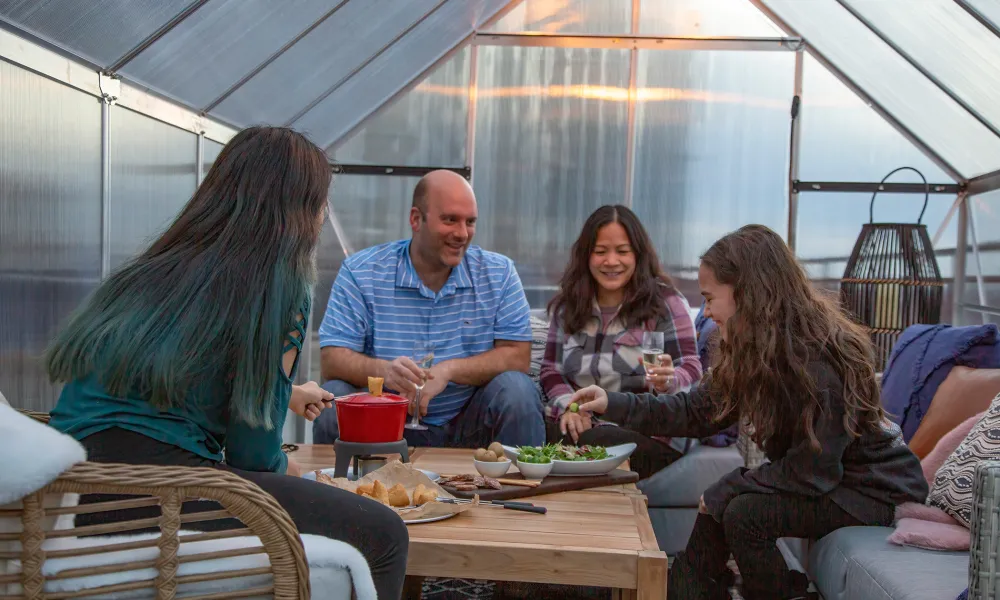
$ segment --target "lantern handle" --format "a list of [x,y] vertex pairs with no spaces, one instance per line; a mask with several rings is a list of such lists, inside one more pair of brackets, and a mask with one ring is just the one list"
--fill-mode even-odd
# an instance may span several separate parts
[[876,188],[872,196],[870,204],[870,223],[874,223],[873,214],[874,201],[881,187],[889,177],[898,172],[904,170],[909,170],[915,172],[923,181],[925,189],[925,200],[920,214],[918,218],[917,225],[921,224],[925,212],[928,205],[930,188],[926,179],[920,171],[912,167],[904,166],[893,170],[882,179]]

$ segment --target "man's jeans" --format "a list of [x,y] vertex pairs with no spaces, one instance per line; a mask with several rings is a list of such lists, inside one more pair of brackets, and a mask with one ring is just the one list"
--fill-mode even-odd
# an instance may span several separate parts
[[[494,440],[512,446],[526,445],[539,446],[545,444],[545,430],[542,404],[538,389],[528,375],[513,370],[500,374],[486,385],[477,389],[459,415],[444,426],[427,424],[428,430],[404,430],[404,437],[412,447],[451,447],[470,448],[485,447]],[[313,442],[319,444],[332,444],[339,436],[336,409],[323,410],[313,424]],[[344,381],[332,380],[321,386],[338,397],[360,390]]]

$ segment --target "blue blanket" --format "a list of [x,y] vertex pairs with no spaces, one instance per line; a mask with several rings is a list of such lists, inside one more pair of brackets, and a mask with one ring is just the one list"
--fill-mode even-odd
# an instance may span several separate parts
[[959,365],[975,368],[1000,368],[1000,334],[995,324],[978,326],[955,327],[948,325],[914,325],[905,330],[893,349],[882,379],[882,402],[885,409],[903,430],[904,440],[908,443],[916,431],[938,388],[954,366]]

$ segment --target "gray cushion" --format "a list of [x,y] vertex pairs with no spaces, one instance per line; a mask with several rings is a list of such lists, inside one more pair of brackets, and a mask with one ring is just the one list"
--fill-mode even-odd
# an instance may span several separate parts
[[850,527],[835,531],[814,544],[810,553],[808,571],[819,592],[828,600],[947,600],[956,598],[968,585],[969,556],[967,552],[950,552],[932,551],[890,544],[886,540],[893,530],[885,527]]
[[648,511],[651,523],[658,543],[659,549],[669,555],[676,555],[684,550],[691,535],[698,513],[697,508],[656,508],[650,507]]
[[649,498],[649,507],[697,507],[699,499],[706,489],[726,474],[743,465],[743,460],[735,446],[720,448],[701,445],[697,445],[679,460],[645,480],[638,483],[638,488]]

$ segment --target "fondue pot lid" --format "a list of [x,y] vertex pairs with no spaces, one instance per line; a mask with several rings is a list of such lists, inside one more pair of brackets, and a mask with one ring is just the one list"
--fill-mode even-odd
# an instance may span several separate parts
[[366,392],[358,392],[360,393],[351,394],[334,399],[337,404],[345,404],[375,406],[380,406],[397,405],[401,403],[410,403],[406,398],[390,393],[385,393],[381,396],[375,396]]

